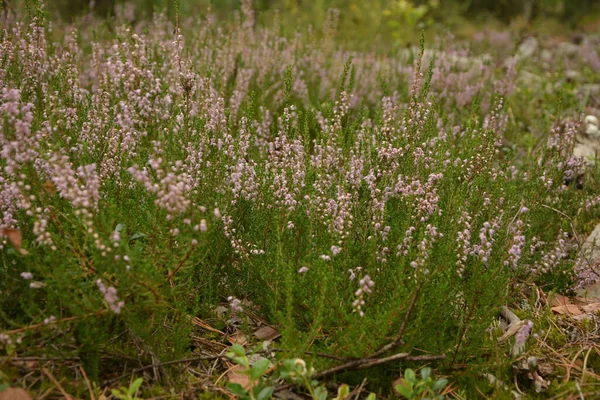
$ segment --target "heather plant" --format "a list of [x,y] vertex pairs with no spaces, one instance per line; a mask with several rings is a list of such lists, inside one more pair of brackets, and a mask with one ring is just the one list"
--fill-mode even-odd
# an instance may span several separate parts
[[[420,48],[390,52],[348,52],[334,45],[339,14],[330,10],[321,32],[299,32],[293,37],[281,36],[276,27],[257,25],[251,2],[247,0],[226,30],[209,15],[197,22],[180,16],[174,23],[161,14],[136,22],[120,14],[107,32],[92,15],[86,26],[54,25],[51,20],[7,14],[0,44],[0,139],[2,150],[0,177],[2,245],[0,292],[0,344],[6,356],[78,357],[91,381],[101,382],[121,365],[154,364],[185,358],[193,346],[191,318],[212,318],[219,303],[228,302],[234,315],[250,308],[282,331],[281,348],[289,359],[312,349],[352,359],[376,353],[400,330],[403,351],[446,355],[448,364],[470,360],[476,368],[486,368],[486,362],[471,360],[489,340],[484,332],[502,305],[530,282],[561,288],[595,276],[585,267],[574,276],[569,245],[573,222],[583,222],[593,195],[564,183],[584,170],[583,162],[570,156],[577,125],[545,122],[548,133],[528,158],[517,158],[505,145],[516,129],[512,107],[519,104],[514,72],[524,61],[515,59],[500,67],[450,43],[448,48]],[[331,362],[317,357],[308,361],[316,368],[324,368]]]

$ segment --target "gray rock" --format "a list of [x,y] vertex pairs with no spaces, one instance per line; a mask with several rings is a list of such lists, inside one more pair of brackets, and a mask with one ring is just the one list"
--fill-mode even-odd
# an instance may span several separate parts
[[576,56],[579,52],[581,48],[577,45],[573,43],[567,42],[562,42],[558,44],[557,48],[557,52],[559,55],[571,58]]
[[600,84],[582,84],[577,88],[577,92],[582,94],[586,94],[597,96],[600,94]]
[[577,81],[580,79],[581,75],[582,74],[578,71],[574,70],[568,70],[566,71],[565,72],[565,76],[567,80],[572,81]]
[[543,49],[540,54],[540,58],[545,62],[548,63],[552,62],[553,58],[554,58],[552,53],[548,50],[547,49]]
[[521,85],[530,88],[540,88],[544,80],[538,75],[529,71],[525,70],[520,70],[519,74],[517,79],[520,86]]
[[[578,132],[573,152],[574,157],[583,157],[589,165],[594,165],[596,159],[600,153],[600,131],[598,118],[592,115],[587,115]],[[594,254],[600,261],[600,226],[599,224],[582,247],[582,250],[588,252],[594,247],[594,240],[597,240],[598,254]],[[589,255],[584,252],[584,255]]]
[[523,41],[518,47],[517,52],[517,57],[520,59],[524,59],[531,58],[535,54],[539,47],[538,40],[534,37],[529,37]]

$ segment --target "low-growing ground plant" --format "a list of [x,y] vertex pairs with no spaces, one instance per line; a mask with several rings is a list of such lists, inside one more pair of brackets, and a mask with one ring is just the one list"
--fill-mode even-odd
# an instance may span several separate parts
[[[514,57],[501,65],[469,53],[450,41],[445,48],[426,49],[423,38],[419,49],[351,53],[335,47],[336,12],[331,12],[321,33],[300,31],[293,39],[279,35],[278,27],[257,25],[250,1],[225,29],[211,17],[169,20],[162,14],[140,21],[117,15],[115,21],[97,21],[91,14],[71,24],[55,23],[42,13],[4,14],[0,63],[0,202],[2,238],[0,261],[0,343],[3,359],[78,360],[88,383],[66,388],[77,396],[117,382],[122,373],[144,366],[167,385],[189,385],[185,379],[174,383],[169,372],[211,339],[199,339],[193,321],[218,318],[217,305],[229,302],[230,318],[222,325],[233,326],[244,315],[257,315],[282,332],[278,344],[288,379],[296,367],[288,362],[302,356],[308,364],[302,385],[316,399],[328,394],[317,378],[332,375],[353,381],[356,368],[386,388],[368,388],[385,396],[392,392],[391,382],[404,370],[410,396],[438,395],[444,380],[432,381],[430,370],[423,367],[420,382],[408,368],[428,360],[448,374],[458,365],[468,365],[468,379],[477,380],[483,372],[510,367],[495,358],[487,330],[501,309],[533,283],[560,290],[598,278],[588,269],[573,270],[573,234],[593,216],[596,184],[581,190],[564,182],[585,172],[585,161],[571,157],[578,121],[561,122],[562,107],[574,99],[572,92],[555,92],[534,125],[545,131],[522,157],[519,152],[531,139],[521,137],[522,117],[515,111],[530,99],[517,89],[516,72],[527,61]],[[253,382],[250,390],[230,385],[231,391],[243,398],[268,399],[278,383],[265,381],[269,359],[250,365],[243,348],[233,346],[230,356],[246,369]],[[116,396],[135,396],[142,382],[140,378]],[[320,353],[335,355],[346,367],[337,369]],[[367,370],[386,361],[391,356],[392,368]],[[19,365],[7,373],[8,381],[19,375]],[[62,377],[74,374],[66,367],[56,367]]]

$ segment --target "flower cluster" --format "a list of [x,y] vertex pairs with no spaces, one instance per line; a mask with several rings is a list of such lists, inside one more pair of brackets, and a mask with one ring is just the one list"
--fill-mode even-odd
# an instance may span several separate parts
[[356,298],[353,303],[353,311],[358,313],[360,317],[364,317],[364,312],[363,308],[365,305],[365,295],[372,292],[372,288],[375,284],[368,274],[359,280],[359,289],[355,293]]
[[120,313],[125,304],[123,301],[119,301],[117,294],[117,289],[111,285],[107,288],[101,279],[96,280],[96,285],[103,296],[111,311],[116,314]]

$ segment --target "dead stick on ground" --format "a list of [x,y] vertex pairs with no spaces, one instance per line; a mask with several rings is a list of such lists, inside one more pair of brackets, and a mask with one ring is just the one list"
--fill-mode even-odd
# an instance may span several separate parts
[[79,368],[81,372],[84,379],[84,381],[88,390],[88,392],[90,396],[90,400],[96,400],[94,392],[93,392],[91,384],[87,375],[82,365],[79,365]]
[[422,288],[425,282],[421,282],[417,287],[411,301],[406,314],[399,330],[396,336],[393,341],[388,344],[384,346],[374,353],[367,358],[376,358],[396,348],[403,343],[402,338],[408,326],[408,322],[413,312],[415,307]]
[[[396,336],[391,342],[385,345],[371,355],[361,359],[353,360],[329,369],[312,375],[311,379],[318,379],[340,372],[353,369],[363,369],[382,364],[398,360],[415,361],[424,361],[441,360],[445,358],[445,355],[422,356],[411,356],[407,353],[401,353],[382,358],[377,358],[403,344],[402,338],[408,326],[408,322],[414,310],[424,282],[421,282],[417,287],[414,293],[403,321]],[[275,391],[279,391],[288,389],[293,385],[283,385],[276,388]]]
[[139,372],[142,372],[146,370],[164,366],[169,365],[190,362],[206,360],[213,360],[221,358],[228,358],[224,355],[217,355],[215,356],[206,356],[187,358],[176,360],[168,361],[157,364],[146,365],[146,366],[134,369],[116,378],[111,379],[104,382],[102,386],[107,386],[113,383],[121,380]]
[[60,383],[46,368],[42,368],[43,373],[51,380],[61,393],[65,399],[70,400],[72,400],[72,398],[64,389]]
[[[372,360],[372,361],[361,365],[356,369],[363,369],[370,368],[374,366],[394,361],[401,359],[405,361],[436,361],[445,359],[446,355],[431,355],[411,356],[406,353],[400,353],[395,355],[379,359]],[[406,354],[403,358],[399,356]]]
[[[446,355],[429,355],[411,356],[407,353],[399,353],[388,357],[380,358],[365,358],[351,361],[346,363],[323,371],[312,375],[310,379],[320,379],[333,374],[354,369],[364,369],[391,362],[400,360],[409,361],[434,361],[446,359]],[[295,385],[289,384],[279,386],[274,390],[277,392],[288,389]]]
[[412,361],[426,361],[441,360],[445,358],[445,355],[432,355],[412,356],[408,353],[399,353],[388,357],[380,358],[367,358],[356,360],[331,368],[315,374],[310,378],[318,379],[340,372],[352,369],[366,369],[374,366],[399,360]]

